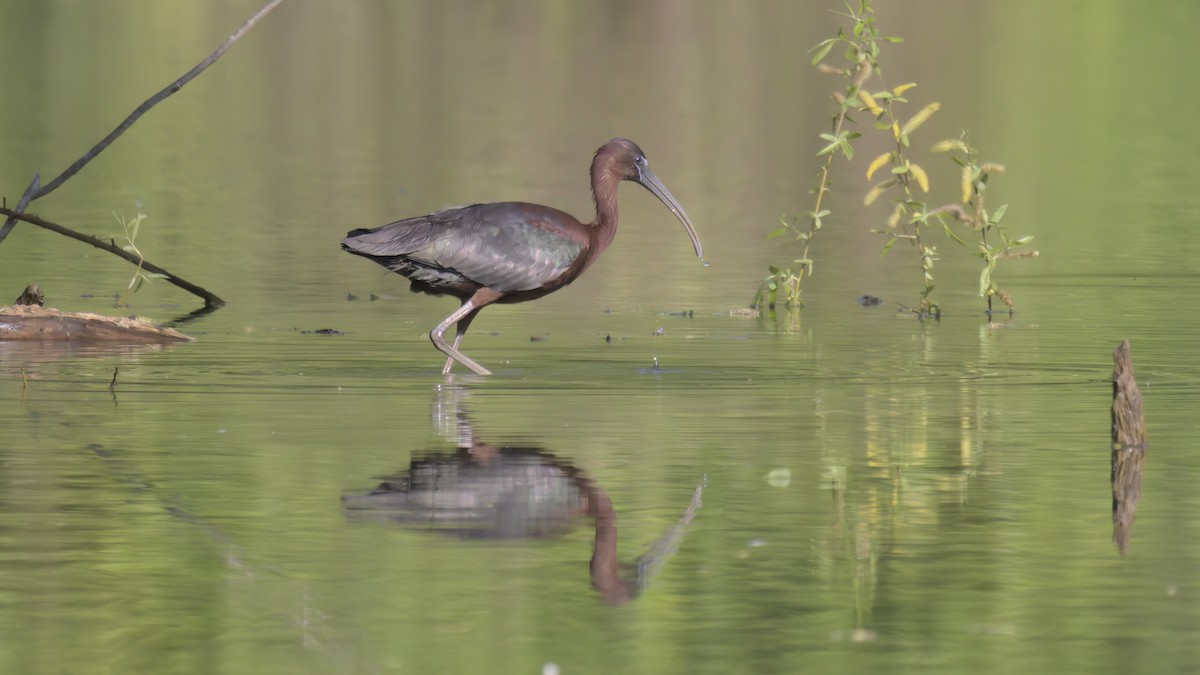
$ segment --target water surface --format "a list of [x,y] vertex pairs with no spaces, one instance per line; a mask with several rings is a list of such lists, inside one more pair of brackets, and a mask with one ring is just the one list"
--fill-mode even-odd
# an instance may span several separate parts
[[[1188,41],[1144,38],[1198,19],[1188,3],[885,3],[880,25],[909,41],[892,48],[888,82],[917,81],[919,96],[943,102],[920,147],[966,128],[986,156],[1009,167],[990,187],[1014,233],[1035,235],[1041,257],[999,271],[1019,310],[1011,321],[990,324],[976,293],[979,260],[947,238],[937,239],[941,322],[919,323],[896,310],[917,300],[916,263],[901,246],[880,258],[882,210],[863,209],[855,190],[875,149],[866,139],[853,164],[841,164],[802,316],[739,316],[769,265],[798,253],[765,237],[781,214],[807,211],[831,83],[810,70],[805,50],[837,27],[822,3],[321,3],[290,0],[201,78],[161,106],[34,212],[85,231],[115,236],[117,215],[148,214],[136,244],[148,258],[224,296],[229,306],[181,326],[196,342],[155,348],[0,344],[0,670],[7,672],[539,672],[549,663],[566,672],[1172,672],[1200,660],[1195,481],[1200,465],[1190,449],[1198,392],[1196,212],[1190,126],[1166,122],[1193,97],[1170,66],[1195,61]],[[640,189],[623,187],[620,235],[599,263],[570,288],[530,304],[489,308],[473,326],[464,349],[497,375],[440,377],[441,359],[424,336],[455,304],[409,293],[403,280],[337,250],[344,231],[473,201],[520,199],[591,215],[585,172],[592,151],[614,135],[634,138],[694,220],[712,267],[700,265],[674,217]],[[257,7],[244,3],[12,2],[0,42],[4,80],[22,103],[4,107],[0,185],[13,202],[35,172],[57,173],[144,98],[197,62]],[[451,536],[420,525],[354,518],[342,505],[427,456],[455,456],[464,423],[487,446],[526,448],[577,475],[612,501],[622,575],[679,523],[700,484],[703,500],[673,553],[660,556],[634,599],[614,605],[592,586],[593,517],[574,515],[555,535],[529,539]],[[55,307],[172,319],[197,303],[162,282],[127,295],[130,269],[106,255],[23,224],[0,247],[0,291],[14,296],[35,280]],[[1112,348],[1130,337],[1151,436],[1142,501],[1127,557],[1111,543],[1108,428]],[[933,201],[955,198],[956,168],[930,156]],[[886,302],[866,309],[854,301],[866,292]]]

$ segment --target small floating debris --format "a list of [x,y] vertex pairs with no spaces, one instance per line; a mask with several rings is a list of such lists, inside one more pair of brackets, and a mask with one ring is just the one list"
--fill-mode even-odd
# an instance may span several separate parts
[[881,298],[874,296],[864,294],[857,299],[857,303],[864,307],[871,307],[880,305],[884,302]]
[[661,313],[660,312],[660,316],[676,317],[693,318],[694,316],[694,310],[686,310],[682,311],[667,312]]
[[870,629],[859,627],[848,631],[839,630],[832,633],[830,639],[834,642],[840,642],[844,641],[860,643],[876,641],[877,636],[876,632]]
[[641,368],[639,372],[642,374],[660,374],[666,372],[660,367],[658,358],[655,356],[653,359],[653,363],[652,367],[646,368]]
[[336,329],[328,328],[322,328],[324,329],[308,330],[299,331],[302,333],[300,334],[331,335],[344,335],[344,332]]
[[769,473],[764,477],[766,481],[771,487],[782,488],[789,487],[791,480],[791,473],[789,469],[785,468],[776,468],[769,471]]
[[353,293],[348,293],[346,297],[347,302],[353,302],[359,300],[359,296],[352,294]]

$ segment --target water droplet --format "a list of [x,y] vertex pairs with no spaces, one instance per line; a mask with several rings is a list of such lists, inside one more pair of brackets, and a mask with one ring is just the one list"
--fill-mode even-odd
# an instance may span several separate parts
[[710,266],[710,262],[705,259],[701,259],[704,267],[708,267]]

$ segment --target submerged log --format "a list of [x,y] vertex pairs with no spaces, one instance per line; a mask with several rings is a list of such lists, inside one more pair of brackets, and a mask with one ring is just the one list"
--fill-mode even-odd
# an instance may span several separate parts
[[1111,469],[1113,540],[1122,555],[1128,555],[1130,537],[1138,503],[1141,498],[1146,446],[1146,436],[1142,396],[1136,382],[1130,356],[1130,344],[1126,339],[1114,352],[1113,391],[1111,415],[1112,423]]
[[71,313],[35,305],[0,307],[0,340],[64,341],[63,340],[124,343],[185,342],[193,339],[171,328],[160,327],[136,318],[112,317],[90,313]]

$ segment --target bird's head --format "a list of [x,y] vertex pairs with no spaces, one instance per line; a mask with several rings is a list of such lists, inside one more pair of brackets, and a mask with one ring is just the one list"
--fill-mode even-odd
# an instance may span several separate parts
[[688,216],[680,204],[650,169],[645,154],[637,144],[625,138],[614,138],[598,149],[593,161],[592,170],[593,177],[602,176],[609,176],[618,180],[628,180],[640,184],[657,197],[682,223],[692,241],[697,257],[703,257],[701,244]]

